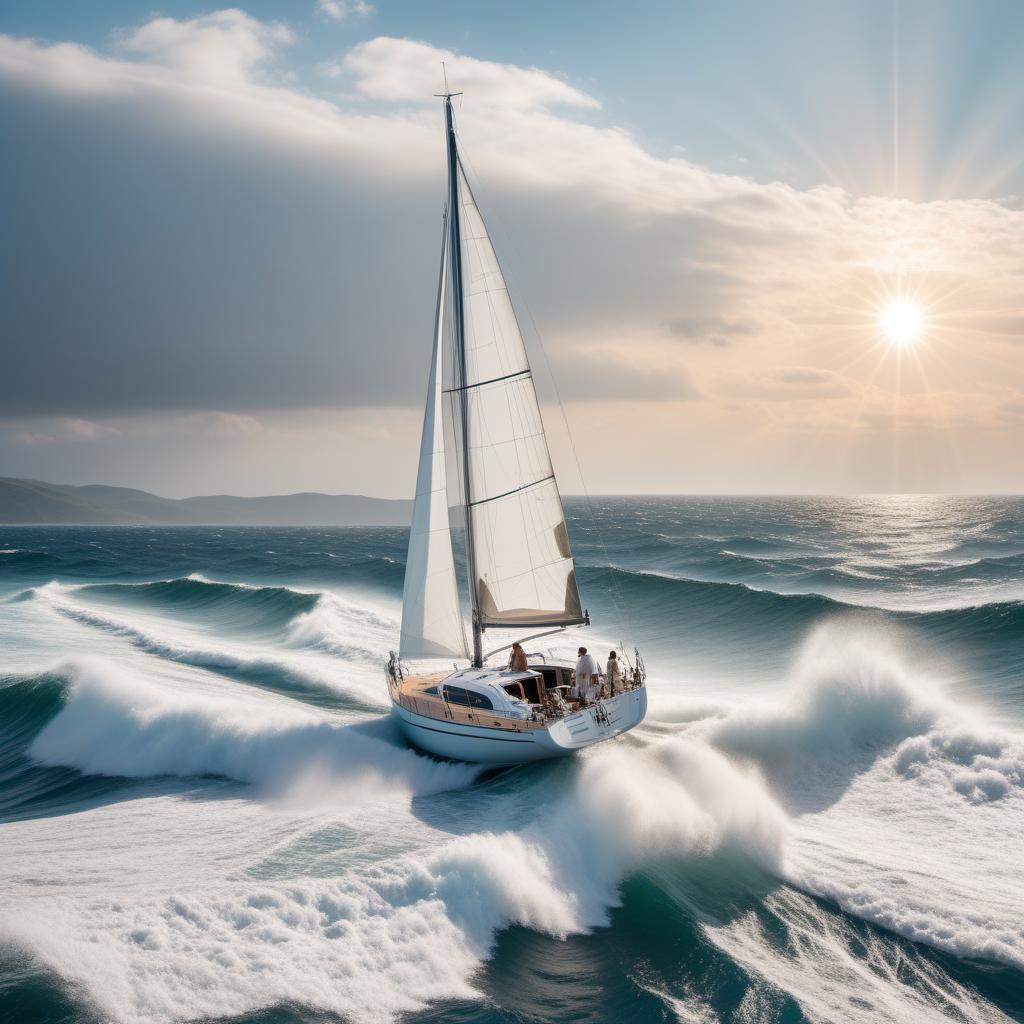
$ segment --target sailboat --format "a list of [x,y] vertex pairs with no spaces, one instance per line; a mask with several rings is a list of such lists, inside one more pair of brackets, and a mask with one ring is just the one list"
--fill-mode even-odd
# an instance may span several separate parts
[[[440,757],[494,765],[518,764],[572,753],[625,732],[643,721],[647,705],[644,662],[637,651],[622,660],[621,678],[593,687],[593,680],[575,681],[573,662],[537,652],[526,654],[526,668],[486,662],[512,645],[483,653],[485,631],[546,630],[519,638],[524,643],[591,622],[580,598],[564,514],[521,331],[488,233],[464,171],[454,125],[451,93],[443,94],[448,180],[431,362],[404,586],[400,644],[385,666],[392,710],[404,735],[414,746]],[[471,624],[467,639],[453,544],[449,507],[459,512]],[[437,671],[438,661],[448,661],[453,668]]]

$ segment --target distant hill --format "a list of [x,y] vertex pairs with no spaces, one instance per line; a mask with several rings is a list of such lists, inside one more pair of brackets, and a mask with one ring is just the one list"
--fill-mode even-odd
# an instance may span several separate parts
[[63,524],[236,525],[408,526],[411,517],[412,501],[379,499],[357,495],[334,495],[307,493],[254,497],[222,495],[169,499],[136,489],[96,485],[76,486],[58,485],[32,480],[0,477],[0,524]]

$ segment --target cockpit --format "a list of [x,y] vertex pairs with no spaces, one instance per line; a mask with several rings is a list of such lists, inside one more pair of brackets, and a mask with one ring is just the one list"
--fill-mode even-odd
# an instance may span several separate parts
[[468,669],[453,675],[449,679],[424,692],[444,698],[448,704],[466,707],[475,710],[491,711],[517,718],[530,718],[538,711],[553,712],[552,701],[556,696],[566,695],[572,680],[572,672],[569,666],[532,665],[525,671],[513,671],[498,668]]

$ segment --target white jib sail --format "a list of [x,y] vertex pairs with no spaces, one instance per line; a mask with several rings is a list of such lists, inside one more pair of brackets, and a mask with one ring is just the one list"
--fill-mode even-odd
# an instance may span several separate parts
[[439,285],[434,345],[422,434],[416,488],[404,583],[400,654],[402,658],[448,657],[467,658],[468,650],[460,608],[448,514],[443,427],[441,413],[444,302],[447,274],[447,235],[446,231]]
[[581,622],[583,617],[561,502],[553,471],[524,343],[497,259],[479,211],[460,164],[458,182],[462,262],[466,405],[469,460],[469,498],[481,625],[486,626],[557,625]]

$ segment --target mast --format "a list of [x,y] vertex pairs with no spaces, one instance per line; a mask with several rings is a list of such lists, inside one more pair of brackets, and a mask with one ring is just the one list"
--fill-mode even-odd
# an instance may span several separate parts
[[468,418],[469,406],[466,372],[466,358],[460,212],[460,199],[458,181],[458,155],[451,101],[453,94],[444,94],[445,105],[449,190],[449,219],[453,323],[457,360],[462,459],[461,468],[467,566],[472,614],[472,663],[475,668],[483,665],[482,634],[473,530]]

